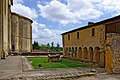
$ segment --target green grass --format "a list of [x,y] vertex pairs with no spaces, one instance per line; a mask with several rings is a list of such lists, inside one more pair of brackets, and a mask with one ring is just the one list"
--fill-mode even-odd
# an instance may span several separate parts
[[79,67],[86,67],[87,65],[86,64],[82,64],[77,62],[65,59],[61,59],[61,61],[59,62],[47,62],[48,58],[32,57],[28,57],[28,60],[33,62],[32,63],[32,64],[35,69],[39,68],[38,67],[38,64],[41,64],[42,66],[42,68],[66,68]]

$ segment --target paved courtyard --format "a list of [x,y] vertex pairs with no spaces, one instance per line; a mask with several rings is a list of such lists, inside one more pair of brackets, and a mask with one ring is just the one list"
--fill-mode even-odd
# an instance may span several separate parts
[[[104,72],[104,69],[99,68],[95,68],[97,71],[97,75],[94,73],[92,73],[89,71],[93,69],[91,68],[60,68],[46,69],[42,69],[42,68],[37,70],[33,70],[35,69],[30,65],[30,61],[29,63],[26,58],[21,56],[9,56],[7,59],[0,61],[0,80],[8,79],[9,80],[47,80],[45,79],[50,80],[64,80],[65,78],[69,78],[71,80],[120,80],[120,74],[113,75],[109,75]],[[80,76],[84,76],[87,75],[95,75],[90,77],[85,77],[79,78]],[[77,79],[72,79],[75,77],[77,77]]]

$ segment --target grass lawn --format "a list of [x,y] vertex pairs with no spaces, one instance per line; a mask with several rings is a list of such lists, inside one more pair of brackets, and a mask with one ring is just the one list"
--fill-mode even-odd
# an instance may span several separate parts
[[77,62],[65,59],[61,59],[61,61],[59,62],[47,62],[48,58],[32,57],[28,57],[28,60],[33,62],[32,63],[32,64],[35,69],[39,68],[38,67],[38,64],[41,64],[42,66],[42,68],[66,68],[79,67],[85,67],[88,65],[86,64],[81,64]]

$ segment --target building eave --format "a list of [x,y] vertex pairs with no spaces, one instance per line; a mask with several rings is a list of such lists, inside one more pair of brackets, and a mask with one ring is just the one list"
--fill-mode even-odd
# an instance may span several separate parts
[[99,22],[97,22],[90,26],[86,25],[88,26],[84,26],[73,30],[60,34],[63,35],[73,32],[80,30],[86,29],[91,27],[103,24],[113,21],[120,19],[120,15],[114,17],[104,20],[103,20]]
[[32,23],[34,22],[30,19],[24,16],[14,12],[11,12],[11,14],[14,14],[20,17],[22,17],[32,22],[30,23]]

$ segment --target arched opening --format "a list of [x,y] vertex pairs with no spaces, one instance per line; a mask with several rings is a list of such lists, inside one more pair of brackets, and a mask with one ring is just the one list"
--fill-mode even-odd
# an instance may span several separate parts
[[69,46],[69,57],[71,57],[71,48]]
[[74,55],[74,47],[72,47],[72,51],[71,55],[72,53],[72,59]]
[[88,54],[87,47],[85,47],[84,50],[84,59],[88,59]]
[[82,49],[83,48],[79,47],[79,58],[82,58]]
[[100,49],[101,48],[97,47],[95,48],[95,52],[96,56],[95,54],[96,59],[95,57],[97,63],[101,62],[100,61],[100,51],[99,53]]
[[91,63],[93,60],[93,48],[91,47],[89,49],[90,59]]
[[77,58],[77,47],[75,47],[75,58]]
[[70,56],[69,55],[68,46],[66,49],[66,57]]

